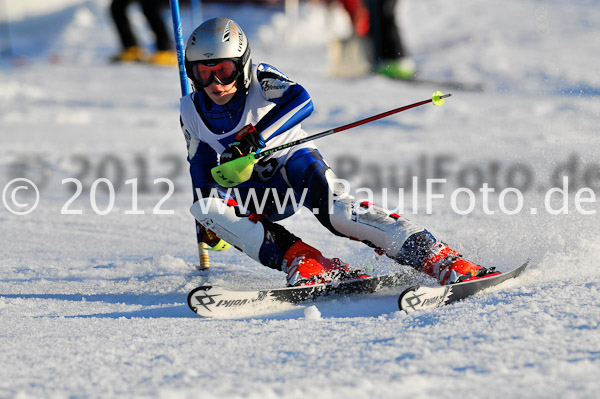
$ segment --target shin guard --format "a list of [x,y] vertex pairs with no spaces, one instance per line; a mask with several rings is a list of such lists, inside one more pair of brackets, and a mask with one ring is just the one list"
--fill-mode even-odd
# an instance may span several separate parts
[[388,256],[395,259],[402,254],[404,245],[411,236],[425,230],[410,221],[395,214],[391,214],[383,209],[366,202],[358,203],[351,196],[334,201],[330,216],[331,225],[340,233],[348,237],[365,243],[381,250]]

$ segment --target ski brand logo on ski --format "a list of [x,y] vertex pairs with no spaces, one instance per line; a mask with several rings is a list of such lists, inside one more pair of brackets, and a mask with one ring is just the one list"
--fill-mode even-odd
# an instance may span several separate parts
[[264,291],[260,291],[256,297],[257,298],[243,299],[233,299],[227,300],[223,299],[218,302],[214,307],[239,307],[251,303],[263,301],[267,296],[268,292]]
[[[208,315],[217,313],[221,313],[223,308],[242,308],[246,306],[251,306],[256,303],[266,300],[269,293],[268,291],[259,291],[250,296],[245,296],[235,295],[232,297],[227,295],[227,292],[218,287],[208,286],[201,286],[194,290],[190,295],[187,302],[195,313]],[[216,297],[221,297],[216,299]]]
[[219,296],[220,296],[220,294],[210,295],[205,291],[202,292],[203,295],[194,295],[194,300],[195,298],[197,304],[203,306],[206,310],[211,311],[210,306],[216,303],[216,301],[212,298]]
[[425,291],[417,295],[418,290],[412,291],[403,298],[405,305],[412,310],[416,310],[419,308],[439,307],[445,304],[452,292],[452,286],[445,286],[442,294],[437,296],[421,298],[427,294]]

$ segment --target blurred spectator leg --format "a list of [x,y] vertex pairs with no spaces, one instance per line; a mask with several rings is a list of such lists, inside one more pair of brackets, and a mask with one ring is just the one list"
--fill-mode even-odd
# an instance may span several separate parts
[[416,68],[414,61],[408,54],[403,43],[401,36],[401,30],[397,24],[396,11],[398,4],[398,0],[369,0],[371,19],[371,36],[374,44],[376,72],[386,76],[398,79],[410,79],[414,77]]
[[155,36],[155,40],[156,48],[154,53],[150,58],[150,62],[158,65],[173,66],[177,66],[177,57],[175,52],[173,49],[173,41],[168,32],[164,19],[163,12],[168,6],[168,0],[141,0],[142,8],[144,14]]
[[135,62],[144,60],[144,51],[138,44],[137,40],[131,28],[131,25],[127,15],[127,8],[134,0],[113,0],[110,9],[113,20],[122,45],[122,51],[110,59],[114,62]]
[[368,35],[369,31],[369,12],[363,0],[338,0],[349,16],[352,26],[352,33],[349,37],[343,38],[338,38],[331,40],[328,46],[328,55],[330,67],[330,73],[335,76],[344,77],[352,77],[363,76],[372,72],[372,53],[370,40]]

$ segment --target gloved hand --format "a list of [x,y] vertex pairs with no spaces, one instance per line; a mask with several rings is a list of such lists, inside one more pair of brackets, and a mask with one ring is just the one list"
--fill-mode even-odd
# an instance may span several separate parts
[[202,225],[200,225],[200,229],[199,233],[202,241],[203,242],[210,246],[214,246],[220,239],[213,231],[208,229]]
[[205,243],[209,247],[205,249],[216,251],[222,251],[228,249],[231,245],[226,242],[218,237],[213,231],[206,228],[202,225],[200,225],[200,229],[199,233],[201,238],[201,241]]
[[259,148],[264,148],[265,146],[263,141],[258,131],[254,127],[254,126],[250,124],[245,126],[236,134],[235,139],[231,146],[222,153],[220,159],[220,165],[255,151]]

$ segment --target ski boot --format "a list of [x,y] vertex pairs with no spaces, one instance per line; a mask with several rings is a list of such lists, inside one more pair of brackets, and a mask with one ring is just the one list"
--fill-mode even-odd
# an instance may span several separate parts
[[285,252],[281,270],[287,273],[287,286],[292,287],[328,283],[336,281],[351,280],[371,277],[364,270],[352,268],[347,264],[342,262],[337,258],[330,259],[323,256],[321,252],[314,248],[306,244],[300,240],[295,243]]
[[463,258],[461,254],[442,243],[436,243],[429,252],[422,266],[422,271],[438,279],[439,283],[443,285],[453,284],[500,274],[493,268],[487,269],[479,265],[477,265]]

